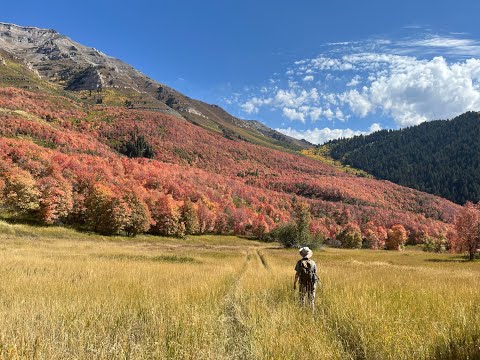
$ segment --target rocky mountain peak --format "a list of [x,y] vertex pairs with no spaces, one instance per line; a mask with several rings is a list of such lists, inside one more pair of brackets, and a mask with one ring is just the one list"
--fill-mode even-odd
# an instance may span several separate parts
[[220,133],[229,138],[246,141],[265,143],[265,138],[270,145],[292,149],[311,147],[313,145],[286,136],[258,123],[245,121],[235,117],[216,105],[211,105],[192,99],[169,87],[154,81],[131,66],[119,60],[109,56],[94,48],[85,46],[76,42],[54,30],[0,23],[0,49],[23,64],[26,68],[45,80],[57,84],[70,91],[112,89],[123,94],[135,92],[142,99],[136,104],[127,98],[128,103],[139,109],[162,111]]
[[138,86],[132,77],[132,68],[123,62],[108,56],[94,48],[79,44],[54,30],[0,23],[0,48],[23,60],[36,70],[41,77],[53,82],[59,83],[69,90],[88,90],[95,89],[100,86],[109,87],[118,87],[138,89]]

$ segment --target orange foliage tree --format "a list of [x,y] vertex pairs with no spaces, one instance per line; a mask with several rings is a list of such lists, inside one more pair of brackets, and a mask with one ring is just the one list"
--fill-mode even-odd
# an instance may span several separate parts
[[30,173],[23,170],[17,169],[14,171],[9,172],[4,175],[3,196],[3,202],[6,209],[16,214],[21,215],[33,214],[40,209],[40,203],[41,193],[37,185],[36,181]]
[[475,254],[480,244],[480,203],[475,205],[470,202],[467,202],[455,218],[455,227],[457,234],[451,241],[452,248],[457,251],[467,251],[469,254],[469,260],[474,260]]
[[366,226],[365,233],[365,237],[367,244],[368,248],[377,250],[385,248],[387,237],[387,232],[384,227],[380,226],[376,226],[373,222],[368,222]]
[[184,234],[184,226],[180,226],[180,216],[178,208],[172,196],[162,194],[156,199],[150,201],[150,206],[153,222],[153,224],[150,231],[154,234],[165,236],[177,236],[182,237]]
[[42,178],[39,182],[39,189],[41,193],[40,206],[40,215],[43,221],[47,224],[57,224],[65,221],[73,208],[73,196],[71,184],[59,175],[54,176],[49,176]]
[[127,234],[129,236],[134,236],[139,233],[143,233],[147,232],[150,228],[152,221],[151,215],[147,205],[135,192],[128,192],[128,190],[124,196],[124,199],[130,209],[126,223],[123,229]]
[[87,213],[86,223],[96,232],[106,235],[118,234],[120,231],[124,230],[128,223],[131,213],[131,211],[126,203],[122,198],[115,194],[113,190],[106,186],[101,184],[94,184],[85,202],[86,203]]
[[402,250],[408,238],[408,234],[404,226],[400,224],[396,224],[391,227],[387,232],[387,249],[390,250],[398,250],[398,251]]

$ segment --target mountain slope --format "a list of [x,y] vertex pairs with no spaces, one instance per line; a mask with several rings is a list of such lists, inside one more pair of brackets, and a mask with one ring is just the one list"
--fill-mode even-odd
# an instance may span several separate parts
[[[141,230],[170,235],[176,233],[168,226],[179,221],[179,213],[183,215],[182,224],[191,224],[190,233],[216,232],[257,235],[290,220],[295,201],[301,200],[309,204],[315,230],[330,238],[353,224],[365,232],[373,227],[387,228],[398,223],[403,224],[412,234],[427,233],[438,236],[447,234],[458,206],[444,199],[384,181],[358,177],[297,153],[268,148],[239,139],[248,136],[260,138],[271,130],[256,122],[245,122],[231,116],[218,107],[190,99],[166,87],[155,98],[142,90],[130,88],[120,93],[117,88],[106,88],[100,93],[88,90],[69,90],[68,79],[38,76],[41,67],[20,59],[24,47],[9,45],[8,52],[3,52],[0,67],[0,195],[4,208],[19,214],[26,214],[46,223],[68,223],[102,232],[107,227],[114,233],[134,226],[131,222],[143,224]],[[54,56],[48,62],[49,66],[70,74],[69,60],[62,56]],[[125,106],[122,100],[134,93],[148,103],[144,108]],[[155,101],[169,107],[164,111],[155,105]],[[126,83],[134,77],[120,77]],[[94,97],[102,99],[101,103],[91,101]],[[168,100],[173,92],[176,100]],[[55,33],[47,32],[46,38]]]
[[53,82],[66,90],[74,91],[82,93],[82,100],[93,103],[103,103],[107,105],[120,105],[127,104],[132,108],[160,111],[181,117],[210,130],[215,131],[233,139],[242,140],[270,147],[297,150],[313,147],[310,143],[292,138],[265,127],[256,122],[242,120],[234,117],[217,106],[194,100],[172,89],[149,78],[124,62],[106,55],[96,49],[84,46],[53,30],[19,26],[11,24],[0,23],[0,49],[12,55],[40,78]]
[[[270,228],[280,221],[288,221],[291,210],[291,196],[296,196],[310,203],[313,215],[327,234],[334,233],[350,222],[358,223],[362,228],[371,222],[387,227],[400,222],[410,230],[427,229],[431,233],[446,233],[457,209],[452,203],[440,198],[386,182],[354,176],[307,157],[273,150],[267,151],[261,146],[230,140],[220,135],[200,128],[180,118],[157,112],[98,106],[91,108],[67,98],[54,95],[34,93],[13,88],[0,88],[0,187],[13,174],[28,172],[41,190],[44,183],[57,182],[70,184],[75,209],[85,209],[84,201],[95,184],[100,183],[111,188],[119,196],[134,189],[148,203],[162,194],[170,194],[178,204],[189,199],[199,206],[208,206],[217,218],[229,218],[227,229],[241,233],[250,227],[258,216],[262,216]],[[124,146],[132,141],[132,136],[135,140],[142,138],[154,152],[154,159],[129,159],[121,154]],[[68,221],[78,222],[85,215],[73,213]]]
[[322,146],[321,149],[328,152],[333,158],[351,166],[364,170],[378,178],[385,179],[406,186],[444,197],[460,204],[470,201],[479,202],[480,195],[480,114],[476,112],[469,112],[447,121],[434,121],[397,131],[383,130],[370,135],[332,141]]

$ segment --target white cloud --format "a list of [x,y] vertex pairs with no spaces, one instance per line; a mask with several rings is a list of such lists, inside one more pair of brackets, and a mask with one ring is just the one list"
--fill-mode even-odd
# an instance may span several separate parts
[[283,108],[283,115],[287,118],[291,120],[297,120],[303,122],[305,122],[305,117],[304,113],[300,112],[295,109],[291,108]]
[[242,110],[247,113],[250,114],[254,113],[258,113],[259,109],[257,106],[256,107],[252,101],[247,101],[247,102],[241,105]]
[[407,66],[411,63],[416,61],[415,57],[399,55],[394,55],[387,53],[379,53],[363,52],[361,53],[357,53],[345,55],[342,58],[342,60],[348,63],[353,63],[359,71],[372,71],[377,72],[383,70],[384,67],[391,68],[401,68]]
[[418,48],[422,48],[426,51],[433,51],[436,49],[441,49],[446,54],[455,54],[465,56],[480,56],[480,42],[472,39],[456,37],[452,35],[466,35],[461,33],[452,33],[448,36],[442,36],[436,35],[432,36],[428,36],[422,39],[417,39],[399,42],[399,45],[405,47],[408,51],[413,52],[418,51]]
[[286,90],[282,89],[278,90],[273,100],[274,104],[275,105],[281,108],[286,107],[293,107],[297,108],[306,104],[311,104],[316,102],[319,98],[318,90],[315,88],[313,88],[308,90],[302,89],[301,90],[293,89]]
[[475,41],[468,39],[460,39],[444,37],[435,36],[430,38],[410,42],[409,44],[415,46],[438,47],[462,47],[475,45],[476,43]]
[[292,107],[299,106],[305,101],[303,100],[298,98],[296,94],[293,90],[280,90],[276,93],[275,98],[275,102],[285,106],[290,106]]
[[330,120],[333,119],[334,115],[333,111],[329,108],[328,108],[324,110],[323,113],[326,118]]
[[249,114],[254,114],[258,113],[260,107],[271,103],[272,99],[268,98],[263,98],[253,97],[239,106],[243,109],[243,111]]
[[[284,118],[295,121],[346,121],[373,116],[383,119],[393,120],[397,127],[404,127],[435,119],[450,118],[469,110],[480,111],[480,41],[466,38],[466,34],[449,33],[447,36],[433,35],[414,38],[408,37],[396,41],[384,39],[372,39],[362,42],[348,42],[327,44],[324,53],[315,58],[297,60],[286,71],[283,79],[277,78],[274,84],[258,88],[257,93],[239,103],[243,111],[250,114],[257,113],[263,108],[281,112]],[[324,137],[339,129],[324,128],[315,130]],[[370,131],[381,129],[374,124]],[[317,136],[309,132],[307,136]]]
[[319,120],[322,115],[322,109],[320,108],[313,108],[312,110],[311,108],[309,115],[312,121],[316,121]]
[[335,118],[340,120],[343,121],[345,120],[345,116],[340,108],[337,108],[335,111],[335,116],[334,116]]
[[346,71],[351,70],[355,67],[351,63],[328,57],[321,56],[307,61],[305,68],[314,70],[319,71],[331,70],[336,71]]
[[480,60],[473,59],[458,63],[448,64],[443,57],[436,57],[429,61],[418,60],[403,62],[390,63],[388,73],[377,78],[360,93],[356,90],[345,92],[340,97],[357,116],[364,117],[376,109],[392,117],[399,127],[403,127],[418,124],[425,121],[441,118],[449,118],[469,110],[480,110]]
[[357,74],[345,85],[348,87],[354,87],[358,85],[360,82],[361,78],[362,77]]
[[382,128],[380,124],[378,123],[374,123],[369,127],[369,131],[367,132],[371,133],[376,132],[382,130]]
[[365,132],[360,131],[356,131],[349,129],[331,129],[327,127],[321,129],[315,128],[302,131],[290,128],[280,128],[274,129],[284,134],[292,137],[298,139],[304,139],[314,144],[322,144],[330,140],[341,138],[347,138],[352,137],[358,135],[365,135],[371,132],[372,128],[374,129],[373,131],[379,130],[379,124],[372,124],[369,131]]
[[356,90],[351,90],[344,93],[339,96],[340,100],[349,105],[353,113],[361,117],[364,117],[372,110],[373,106],[369,100],[367,95],[362,95]]

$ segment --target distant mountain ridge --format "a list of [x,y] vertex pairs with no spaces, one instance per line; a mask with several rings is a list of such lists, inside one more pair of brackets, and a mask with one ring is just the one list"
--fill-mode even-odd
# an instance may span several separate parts
[[428,122],[412,127],[399,130],[384,130],[369,135],[331,141],[320,147],[320,151],[325,152],[335,159],[347,165],[364,170],[378,178],[389,180],[398,184],[440,196],[460,204],[470,201],[476,202],[480,201],[480,112],[468,112],[450,120],[440,120]]
[[133,108],[159,111],[180,117],[205,128],[222,134],[227,138],[246,141],[265,146],[295,150],[307,149],[313,147],[309,142],[292,138],[269,128],[257,121],[242,120],[231,115],[216,105],[211,105],[198,100],[194,100],[167,86],[157,82],[122,61],[109,56],[94,48],[84,46],[53,30],[5,23],[0,23],[0,47],[4,55],[18,61],[40,78],[58,85],[65,90],[90,94],[82,96],[84,101],[119,105],[120,99]]

